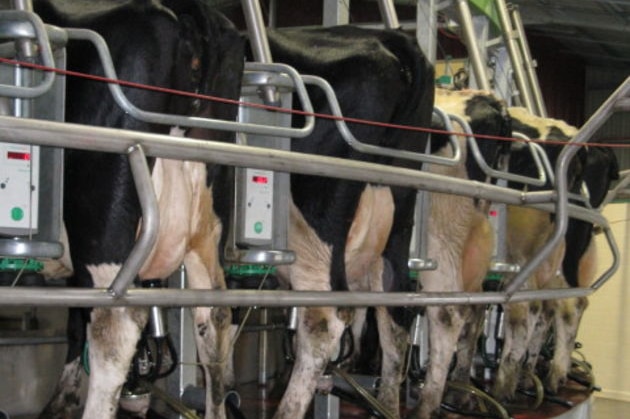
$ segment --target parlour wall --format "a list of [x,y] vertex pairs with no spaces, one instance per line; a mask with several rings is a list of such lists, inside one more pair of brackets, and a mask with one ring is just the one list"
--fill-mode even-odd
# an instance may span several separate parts
[[[630,260],[628,256],[630,252],[630,205],[626,203],[612,203],[605,208],[604,214],[613,228],[615,237],[621,254],[621,265],[616,274],[589,298],[590,304],[585,313],[577,340],[583,344],[582,352],[593,366],[596,382],[602,389],[602,393],[596,393],[596,397],[611,398],[630,402],[630,358],[627,351],[630,346],[630,290]],[[599,257],[599,268],[601,273],[612,264],[612,258],[604,237],[600,233],[597,237]]]

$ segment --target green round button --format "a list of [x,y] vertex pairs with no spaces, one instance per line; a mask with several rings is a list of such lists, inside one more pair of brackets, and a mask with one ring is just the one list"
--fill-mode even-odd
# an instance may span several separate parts
[[13,207],[11,210],[11,216],[12,220],[17,221],[19,221],[23,219],[24,215],[24,211],[19,207]]
[[254,231],[258,234],[260,234],[263,230],[263,223],[261,222],[256,222],[254,225]]

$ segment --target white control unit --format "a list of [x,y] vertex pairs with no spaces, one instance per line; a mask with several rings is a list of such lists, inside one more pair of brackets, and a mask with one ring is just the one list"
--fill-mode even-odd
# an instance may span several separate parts
[[239,176],[243,176],[240,184],[245,186],[238,192],[245,195],[241,197],[242,206],[238,209],[239,214],[237,240],[240,244],[261,245],[267,245],[271,243],[273,236],[273,195],[274,175],[273,171],[247,168],[239,170]]
[[39,162],[40,150],[38,146],[4,143],[0,143],[0,234],[17,236],[37,233],[39,208]]

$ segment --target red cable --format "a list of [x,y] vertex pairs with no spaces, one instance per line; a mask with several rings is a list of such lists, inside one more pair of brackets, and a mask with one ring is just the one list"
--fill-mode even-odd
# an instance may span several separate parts
[[[204,100],[262,109],[272,111],[293,114],[337,121],[341,121],[372,126],[438,134],[462,136],[471,136],[465,133],[457,132],[451,132],[443,130],[405,125],[387,123],[348,117],[341,117],[329,114],[315,113],[235,100],[214,96],[143,84],[73,71],[47,67],[43,65],[19,61],[0,57],[0,63],[9,64],[54,73],[61,75],[86,79],[94,81],[157,92]],[[564,141],[544,140],[531,139],[531,142],[544,144],[622,148],[630,147],[630,144],[602,143],[581,143],[577,144]],[[474,138],[516,142],[525,142],[518,138],[479,134],[473,134]]]

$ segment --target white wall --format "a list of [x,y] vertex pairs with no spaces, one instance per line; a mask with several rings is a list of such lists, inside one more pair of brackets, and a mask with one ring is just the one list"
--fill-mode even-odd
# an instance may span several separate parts
[[[630,204],[616,203],[607,206],[603,212],[611,225],[621,255],[620,266],[615,275],[590,297],[590,304],[585,313],[578,336],[578,341],[584,345],[582,351],[593,366],[596,382],[604,390],[595,396],[630,401],[630,285],[627,281],[630,277],[630,242],[630,222]],[[611,266],[611,255],[603,235],[597,235],[599,258],[600,273]]]

